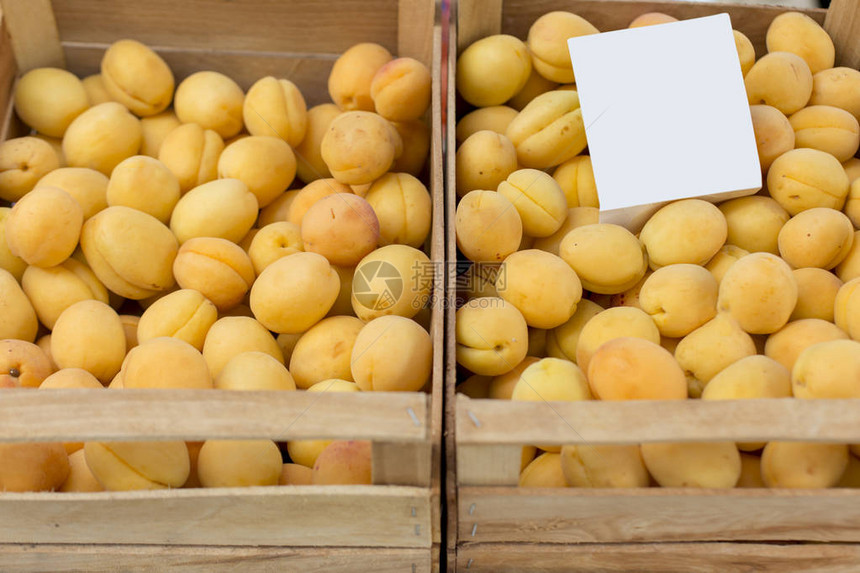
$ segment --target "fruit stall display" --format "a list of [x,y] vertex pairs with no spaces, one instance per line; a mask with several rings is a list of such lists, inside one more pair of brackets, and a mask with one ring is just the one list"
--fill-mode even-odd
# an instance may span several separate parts
[[0,105],[4,114],[0,151],[0,566],[5,570],[76,570],[168,565],[185,570],[228,570],[239,560],[305,571],[430,571],[439,567],[444,315],[432,297],[443,288],[444,247],[440,94],[441,34],[433,1],[309,2],[163,2],[64,0],[3,0],[0,36]]
[[[683,2],[460,0],[452,17],[448,63],[447,167],[448,258],[459,263],[450,273],[446,347],[446,436],[449,569],[462,571],[781,570],[850,571],[860,557],[860,445],[860,160],[856,156],[860,142],[860,5],[834,0],[829,11]],[[765,190],[716,204],[689,198],[663,206],[638,230],[598,222],[599,201],[566,39],[600,32],[663,23],[728,12],[750,108]]]

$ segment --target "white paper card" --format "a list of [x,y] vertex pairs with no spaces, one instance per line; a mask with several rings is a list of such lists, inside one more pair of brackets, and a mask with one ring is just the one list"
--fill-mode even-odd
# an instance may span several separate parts
[[719,15],[654,26],[608,32],[568,39],[601,208],[600,221],[621,224],[636,232],[655,209],[672,200],[698,197],[714,201],[752,194],[761,188],[762,178],[747,97],[729,16]]

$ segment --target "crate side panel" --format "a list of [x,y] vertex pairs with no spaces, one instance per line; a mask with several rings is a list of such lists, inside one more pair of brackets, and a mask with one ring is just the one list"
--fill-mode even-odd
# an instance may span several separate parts
[[457,558],[459,569],[472,572],[513,573],[620,573],[630,571],[660,571],[664,573],[708,573],[714,571],[739,571],[763,573],[781,573],[785,571],[816,573],[847,573],[856,571],[860,555],[860,545],[792,545],[705,543],[666,543],[662,544],[621,544],[560,546],[521,544],[480,544],[459,548]]
[[40,493],[32,494],[0,493],[0,543],[35,543],[40,544],[77,543],[187,545],[286,546],[400,547],[427,548],[431,547],[431,520],[429,492],[423,488],[388,486],[285,486],[267,487],[81,494]]
[[591,543],[602,542],[745,541],[860,542],[860,491],[845,489],[821,490],[714,490],[646,488],[630,490],[473,488],[466,487],[459,490],[459,542]]

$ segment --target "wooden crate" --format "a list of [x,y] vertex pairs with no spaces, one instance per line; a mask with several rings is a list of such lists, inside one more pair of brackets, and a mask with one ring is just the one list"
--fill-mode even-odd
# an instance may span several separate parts
[[[718,402],[603,402],[547,403],[476,400],[456,394],[455,292],[448,293],[446,349],[446,469],[448,569],[463,571],[522,572],[621,571],[856,571],[860,560],[860,490],[824,490],[574,489],[519,489],[520,447],[525,444],[611,444],[674,441],[748,441],[787,440],[860,442],[860,400],[829,401],[773,400]],[[696,3],[600,0],[460,0],[449,31],[446,156],[447,218],[455,220],[455,126],[457,105],[455,77],[457,51],[490,34],[507,33],[524,39],[532,22],[547,11],[564,10],[579,14],[604,31],[623,28],[642,12],[660,11],[685,19],[728,11],[734,27],[749,36],[759,55],[765,53],[764,40],[768,24],[786,8]],[[860,63],[860,4],[855,0],[833,0],[831,11],[813,10],[805,12],[825,26],[835,40],[841,64],[857,68]],[[448,225],[448,260],[457,260],[453,225]]]
[[[441,449],[443,382],[443,311],[432,311],[430,332],[434,343],[434,371],[429,393],[310,394],[305,393],[178,391],[6,391],[0,398],[0,442],[268,438],[280,441],[305,438],[373,440],[373,486],[298,486],[76,494],[46,493],[30,494],[0,493],[0,571],[156,570],[211,571],[346,571],[410,572],[438,570],[441,547]],[[310,106],[327,101],[327,77],[338,54],[357,42],[376,41],[396,54],[414,57],[431,66],[437,87],[441,60],[441,34],[434,0],[338,0],[334,2],[250,0],[110,0],[4,0],[0,38],[0,108],[5,112],[2,139],[24,134],[12,110],[11,91],[15,76],[37,66],[62,66],[80,75],[96,73],[103,50],[116,39],[132,37],[154,47],[170,64],[178,80],[200,69],[213,69],[234,77],[245,90],[261,76],[288,77],[300,87]],[[433,199],[433,224],[429,255],[437,263],[444,261],[441,101],[438,89],[433,91],[431,156],[428,179]]]

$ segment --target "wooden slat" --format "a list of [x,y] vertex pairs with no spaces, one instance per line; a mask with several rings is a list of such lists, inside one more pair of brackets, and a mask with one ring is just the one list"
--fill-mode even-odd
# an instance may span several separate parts
[[447,279],[445,323],[446,328],[445,345],[445,469],[447,524],[448,571],[456,571],[456,559],[458,512],[457,496],[458,490],[457,480],[455,407],[456,403],[456,339],[454,335],[456,291],[456,269],[457,251],[454,229],[456,202],[455,188],[456,108],[455,70],[458,50],[456,16],[459,3],[452,6],[447,31],[448,39],[445,56],[445,71],[440,85],[445,95],[445,115],[444,119],[445,133],[445,189],[446,193],[445,218],[449,223],[446,227],[446,255],[449,262],[446,273]]
[[860,66],[860,3],[855,0],[832,0],[824,24],[825,28],[833,38],[836,49],[837,65],[850,67],[856,69]]
[[[430,458],[431,484],[430,482],[432,538],[438,548],[442,545],[443,486],[443,469],[444,397],[445,382],[444,366],[445,314],[443,305],[434,304],[431,310],[430,332],[434,347],[433,370],[431,385],[430,408],[431,446]],[[442,133],[442,94],[439,88],[441,72],[442,34],[441,23],[436,19],[433,27],[431,64],[432,84],[430,116],[431,127],[430,165],[429,172],[433,215],[430,242],[430,255],[435,264],[444,268],[446,263],[445,204]],[[444,273],[436,276],[435,292],[447,292]],[[435,571],[437,569],[440,549],[436,553]]]
[[521,458],[522,446],[512,445],[470,445],[459,443],[457,447],[457,485],[480,485],[484,486],[503,485],[515,486],[518,482],[521,469]]
[[860,400],[825,400],[775,399],[720,401],[685,400],[678,401],[576,402],[519,402],[499,400],[474,400],[462,395],[457,395],[457,444],[547,444],[552,445],[575,444],[622,444],[627,443],[797,440],[824,442],[860,442]]
[[107,544],[336,546],[353,547],[398,547],[429,548],[431,544],[429,494],[427,489],[395,486],[285,486],[271,487],[172,490],[81,494],[47,493],[20,494],[0,493],[0,543],[102,543]]
[[12,95],[13,85],[17,71],[17,65],[15,61],[11,40],[6,25],[6,18],[0,8],[0,115],[0,122],[0,141],[5,141],[8,137],[13,115]]
[[485,544],[472,545],[459,549],[457,561],[461,571],[503,573],[619,573],[633,571],[659,571],[663,573],[710,573],[716,571],[740,571],[766,573],[802,572],[811,573],[854,573],[860,560],[860,545],[793,545],[709,543],[613,544],[563,546],[543,545]]
[[431,438],[428,423],[428,396],[418,393],[347,393],[259,392],[229,392],[198,390],[132,390],[114,391],[92,390],[20,390],[5,390],[0,398],[0,442],[33,441],[187,440],[268,438],[278,440],[311,439],[353,439],[411,443],[426,442]]
[[504,5],[502,31],[525,39],[532,23],[543,14],[552,10],[564,10],[576,13],[589,21],[602,31],[626,28],[635,17],[648,12],[663,12],[681,19],[689,19],[727,12],[731,18],[733,27],[748,36],[753,44],[758,57],[766,53],[764,40],[767,28],[775,16],[787,11],[800,11],[807,14],[817,21],[823,23],[826,11],[821,9],[805,10],[785,7],[745,4],[633,0],[505,0]]
[[[109,43],[128,36],[149,45],[166,46],[175,48],[305,53],[319,52],[337,54],[360,42],[374,41],[394,52],[397,48],[398,0],[339,0],[335,3],[312,0],[237,0],[229,1],[197,0],[147,0],[112,0],[107,4],[102,0],[52,0],[62,41]],[[431,18],[426,24],[425,32],[433,25]]]
[[51,0],[0,0],[7,28],[11,36],[12,48],[20,70],[25,71],[39,67],[64,67],[64,58],[53,10]]
[[431,573],[431,554],[425,549],[355,548],[296,548],[222,547],[111,545],[0,545],[0,561],[5,569],[23,573],[49,572],[60,573],[87,571],[163,571],[167,569],[184,573],[215,573],[240,571],[250,573],[278,571],[284,573],[353,573],[357,571],[372,571],[376,573],[399,573],[406,572]]
[[[409,57],[419,60],[429,67],[433,67],[433,23],[436,19],[437,4],[435,0],[398,0],[398,33],[396,55],[403,57]],[[426,24],[430,22],[430,27]]]
[[771,490],[765,489],[713,490],[646,488],[627,490],[492,488],[463,487],[459,493],[459,543],[562,543],[704,541],[741,540],[749,541],[860,542],[860,493],[855,490]]
[[430,487],[431,483],[432,450],[430,441],[421,444],[382,442],[374,442],[372,448],[372,471],[374,484],[402,485]]
[[[289,79],[299,86],[309,106],[330,102],[327,87],[327,79],[335,60],[335,55],[316,55],[276,53],[232,52],[205,50],[180,50],[154,45],[153,47],[171,67],[178,81],[199,70],[211,70],[226,74],[246,90],[260,78],[269,75]],[[108,44],[64,42],[69,70],[82,77],[99,72],[101,59]]]
[[461,51],[477,40],[490,35],[502,33],[502,0],[462,0],[457,3],[457,44],[457,48]]

